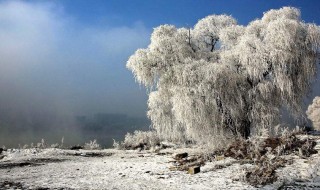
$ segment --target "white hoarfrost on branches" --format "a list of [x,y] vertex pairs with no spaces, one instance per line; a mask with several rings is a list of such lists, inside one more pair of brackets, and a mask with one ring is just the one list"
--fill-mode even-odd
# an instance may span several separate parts
[[195,41],[198,43],[196,44],[198,48],[204,50],[206,49],[211,51],[211,53],[214,49],[219,40],[220,31],[225,28],[236,25],[236,20],[230,16],[224,15],[212,15],[204,18],[198,21],[198,22],[194,27],[193,33]]
[[320,130],[320,97],[318,96],[316,97],[315,97],[312,103],[308,108],[307,113],[306,111],[308,118],[312,121],[313,127],[314,129],[319,130]]
[[160,140],[156,132],[154,131],[134,131],[134,133],[133,134],[129,133],[127,133],[123,142],[116,142],[114,139],[114,143],[113,146],[118,149],[149,149],[154,148],[159,145],[160,145]]
[[269,128],[279,123],[280,109],[285,107],[291,115],[297,118],[302,115],[301,101],[308,91],[317,71],[316,65],[320,41],[320,28],[316,25],[303,22],[300,17],[300,10],[290,7],[285,7],[278,10],[271,10],[265,13],[263,17],[252,22],[245,26],[238,26],[234,17],[223,15],[213,15],[203,18],[192,28],[177,28],[171,25],[163,25],[154,29],[148,48],[138,50],[128,59],[127,66],[133,73],[139,83],[146,86],[150,91],[148,103],[149,109],[148,114],[154,128],[162,138],[179,141],[190,140],[198,142],[212,140],[222,136],[226,137],[241,136],[247,138],[252,132],[262,128]]

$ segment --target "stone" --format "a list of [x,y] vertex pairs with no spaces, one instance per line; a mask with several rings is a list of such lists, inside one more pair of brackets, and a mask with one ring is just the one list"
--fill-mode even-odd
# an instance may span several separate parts
[[200,166],[192,166],[194,167],[189,167],[188,172],[188,174],[196,174],[200,172]]
[[215,159],[217,161],[224,160],[225,159],[224,155],[220,155],[222,156],[216,156]]
[[73,146],[69,149],[72,150],[76,150],[83,149],[85,147],[78,145],[74,145],[76,146]]
[[176,154],[174,155],[174,159],[179,160],[180,160],[184,158],[188,157],[188,153],[184,152],[186,153],[182,153]]

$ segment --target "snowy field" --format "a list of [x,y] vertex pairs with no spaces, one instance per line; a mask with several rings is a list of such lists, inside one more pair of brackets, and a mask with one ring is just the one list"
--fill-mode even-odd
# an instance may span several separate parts
[[[201,150],[193,149],[164,149],[157,153],[146,151],[129,151],[109,149],[103,150],[66,150],[49,148],[51,149],[12,149],[2,152],[0,163],[0,189],[231,189],[257,189],[244,182],[243,178],[246,168],[254,167],[250,164],[242,164],[238,161],[230,158],[224,158],[217,161],[208,162],[202,167],[200,173],[192,175],[182,171],[171,171],[169,168],[173,166],[173,154],[178,153],[187,152],[191,155],[195,155]],[[271,185],[258,188],[261,189],[292,189],[294,185],[296,189],[306,188],[313,189],[320,189],[320,153],[312,155],[310,158],[303,159],[293,155],[289,155],[287,159],[292,159],[293,163],[277,170],[279,176],[278,181]],[[315,137],[318,138],[316,149],[319,149],[320,143],[320,137]],[[283,186],[284,182],[291,185]]]

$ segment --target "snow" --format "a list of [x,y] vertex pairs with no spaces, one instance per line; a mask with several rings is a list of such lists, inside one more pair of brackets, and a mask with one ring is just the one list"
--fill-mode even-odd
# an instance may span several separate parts
[[[245,172],[245,168],[252,167],[252,164],[244,164],[240,165],[238,161],[230,158],[225,158],[218,161],[207,162],[201,169],[200,173],[192,175],[182,171],[170,171],[169,168],[172,164],[172,154],[179,152],[187,152],[190,154],[196,154],[200,150],[187,148],[181,149],[166,149],[157,154],[149,151],[129,151],[109,149],[103,150],[81,150],[79,151],[73,150],[51,149],[21,149],[9,150],[4,152],[5,157],[0,161],[0,184],[6,181],[21,183],[25,189],[49,188],[54,189],[62,188],[69,189],[257,189],[243,181],[243,176]],[[319,153],[307,159],[302,159],[291,155],[294,163],[278,170],[279,176],[279,181],[273,184],[260,188],[267,189],[273,189],[281,186],[284,182],[291,183],[298,181],[304,184],[313,185],[320,188],[320,156]],[[4,164],[24,163],[22,162],[37,163],[37,165],[29,165],[23,166],[5,167]],[[88,157],[94,153],[103,157]],[[217,165],[227,166],[220,169],[215,169]]]

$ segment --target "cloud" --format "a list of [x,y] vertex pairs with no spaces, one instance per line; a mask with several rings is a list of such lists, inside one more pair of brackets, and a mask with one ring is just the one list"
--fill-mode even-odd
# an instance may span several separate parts
[[128,57],[138,48],[144,47],[149,43],[150,31],[139,21],[130,26],[113,27],[107,26],[87,26],[72,16],[66,13],[62,5],[51,2],[7,1],[1,1],[0,6],[0,86],[1,90],[0,97],[0,120],[4,118],[32,117],[38,113],[46,113],[53,115],[61,115],[68,114],[72,115],[102,112],[117,112],[140,116],[145,114],[146,106],[146,93],[136,85],[130,72],[126,70],[125,63]]
[[1,70],[6,69],[9,71],[17,70],[26,64],[30,64],[38,62],[38,58],[42,59],[50,55],[50,53],[54,47],[53,47],[58,32],[63,26],[62,19],[55,18],[52,8],[49,4],[37,5],[33,5],[17,1],[5,1],[0,4],[0,39],[2,43],[0,45],[0,54],[2,58]]

